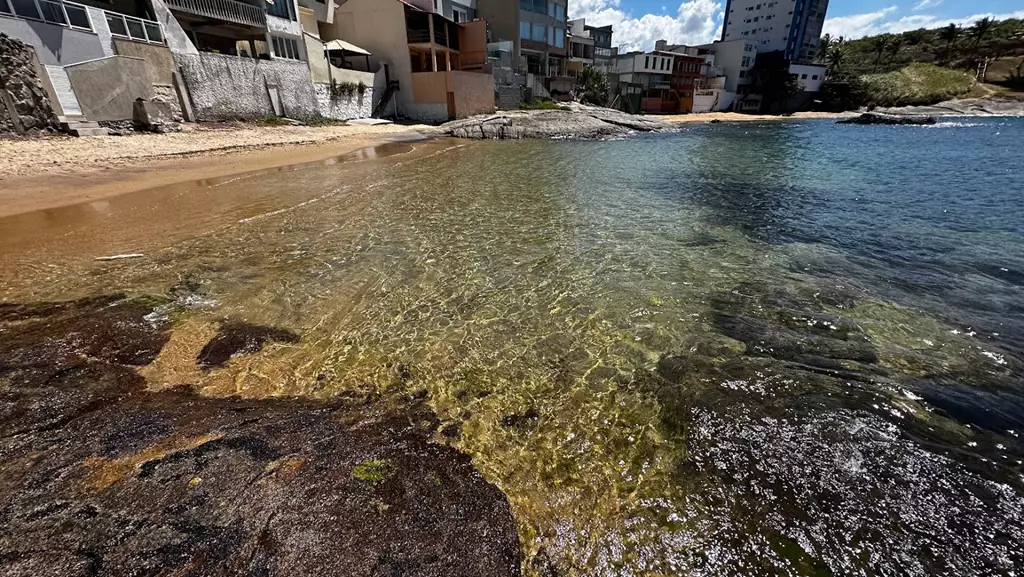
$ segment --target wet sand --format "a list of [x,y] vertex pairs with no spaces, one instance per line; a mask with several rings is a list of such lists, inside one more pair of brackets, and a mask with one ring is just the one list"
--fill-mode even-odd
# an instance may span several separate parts
[[147,134],[99,138],[56,137],[0,141],[0,217],[78,204],[183,182],[222,177],[251,171],[319,161],[397,140],[417,139],[430,132],[430,127],[415,125],[341,126],[318,127],[298,126],[273,127],[242,125],[191,126],[184,132],[163,135]]
[[815,119],[839,119],[857,115],[854,113],[806,112],[800,112],[787,116],[756,114],[746,114],[734,112],[713,112],[709,113],[668,115],[653,115],[652,117],[671,123],[707,123],[712,121],[733,122]]

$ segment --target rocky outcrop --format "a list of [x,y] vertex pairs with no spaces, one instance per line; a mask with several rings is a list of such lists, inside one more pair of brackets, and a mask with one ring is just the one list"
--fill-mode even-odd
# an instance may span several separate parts
[[885,114],[873,112],[867,112],[854,117],[837,121],[837,123],[844,124],[872,124],[895,125],[931,125],[936,123],[936,118],[932,116],[918,116],[895,114]]
[[39,78],[33,61],[34,56],[30,48],[22,42],[0,33],[0,134],[32,134],[40,131],[59,130],[58,120]]
[[[148,393],[136,368],[152,362],[168,341],[172,321],[154,311],[161,302],[115,296],[28,306],[0,304],[0,461],[0,574],[5,576],[222,575],[392,575],[415,576],[458,575],[518,576],[521,572],[518,539],[506,497],[474,470],[468,456],[427,440],[438,424],[431,412],[413,400],[386,409],[360,398],[328,404],[297,399],[253,400],[201,397],[187,390]],[[228,354],[256,354],[263,341],[299,338],[290,333],[227,322],[208,348]]]
[[572,104],[565,110],[513,111],[490,115],[479,116],[447,123],[439,127],[443,134],[459,138],[486,139],[578,138],[583,139],[608,138],[638,132],[647,132],[672,129],[671,125],[662,121],[629,114],[611,109]]
[[980,98],[955,99],[926,106],[915,106],[895,108],[879,108],[874,111],[889,114],[940,116],[1024,116],[1024,99],[1000,96]]

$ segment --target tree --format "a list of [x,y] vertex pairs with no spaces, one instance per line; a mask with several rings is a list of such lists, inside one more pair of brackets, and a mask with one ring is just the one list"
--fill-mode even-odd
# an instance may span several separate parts
[[581,103],[599,106],[605,106],[608,104],[609,92],[609,88],[607,76],[592,66],[587,65],[583,67],[576,80],[576,94]]
[[876,58],[874,66],[876,70],[881,60],[883,54],[889,45],[890,43],[890,35],[884,34],[874,38],[872,41],[872,47],[876,54]]
[[986,17],[977,21],[971,29],[971,34],[974,39],[973,48],[977,48],[980,43],[992,30],[994,22],[991,18]]
[[838,41],[834,42],[825,55],[825,60],[828,66],[827,71],[829,75],[837,74],[841,71],[845,52],[845,49],[842,42],[842,37]]
[[831,35],[826,33],[821,37],[817,52],[818,59],[823,62],[827,61],[828,53],[832,45],[835,41]]
[[927,38],[929,33],[927,29],[920,29],[908,31],[903,33],[902,37],[906,44],[912,46],[916,46],[922,43]]
[[891,63],[894,57],[898,54],[902,47],[904,43],[903,37],[897,37],[888,44],[887,49],[889,56],[889,62]]
[[952,48],[955,43],[961,34],[961,27],[952,23],[941,29],[939,33],[939,39],[946,42],[946,62],[951,61],[952,57]]

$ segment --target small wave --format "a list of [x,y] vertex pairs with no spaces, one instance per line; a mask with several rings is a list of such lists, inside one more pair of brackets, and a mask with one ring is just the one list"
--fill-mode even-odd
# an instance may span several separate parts
[[931,125],[921,125],[925,128],[954,128],[969,127],[982,126],[986,123],[973,122],[951,121],[942,121]]

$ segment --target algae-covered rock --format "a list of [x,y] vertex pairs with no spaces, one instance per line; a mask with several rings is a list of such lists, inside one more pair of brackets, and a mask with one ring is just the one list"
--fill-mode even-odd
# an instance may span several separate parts
[[426,440],[439,423],[420,404],[384,410],[362,403],[352,406],[285,399],[203,398],[181,390],[148,394],[134,368],[152,361],[168,338],[169,322],[147,320],[152,309],[118,296],[35,306],[0,305],[0,458],[6,464],[0,472],[0,573],[6,577],[140,575],[517,575],[521,572],[518,539],[506,497],[474,471],[468,456]]

